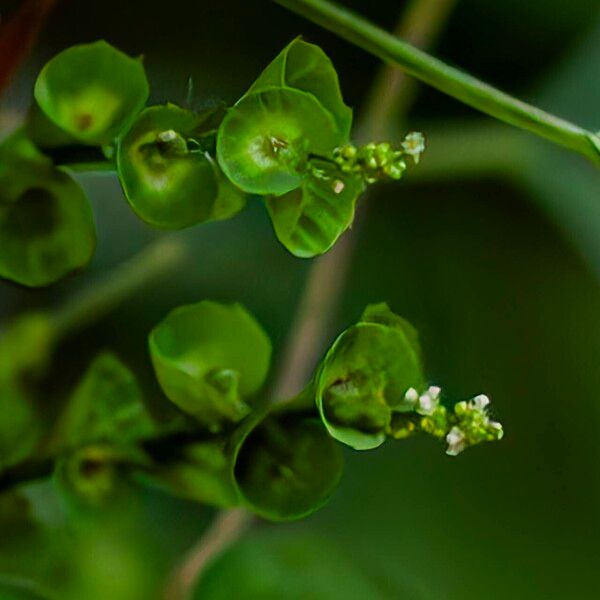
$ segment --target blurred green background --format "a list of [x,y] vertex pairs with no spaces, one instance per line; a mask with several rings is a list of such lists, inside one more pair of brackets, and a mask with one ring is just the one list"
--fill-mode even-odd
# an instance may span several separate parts
[[[504,152],[492,149],[514,133],[433,90],[422,88],[407,126],[425,131],[435,164],[423,160],[423,175],[376,189],[360,232],[351,273],[330,337],[357,318],[367,302],[386,301],[420,329],[430,376],[458,398],[488,392],[505,427],[505,439],[449,460],[429,439],[390,443],[375,452],[348,452],[345,478],[330,504],[311,518],[293,524],[257,526],[204,576],[198,598],[235,598],[468,600],[482,599],[594,599],[600,597],[600,488],[598,431],[600,424],[600,173],[580,158],[518,133]],[[359,110],[378,66],[377,60],[266,0],[62,1],[54,12],[33,53],[0,101],[0,123],[6,132],[27,108],[35,75],[48,58],[68,45],[104,38],[130,54],[144,54],[154,101],[185,101],[188,76],[193,76],[196,106],[237,99],[266,64],[291,39],[300,34],[323,47],[337,66],[347,102]],[[139,374],[150,399],[158,394],[146,350],[147,331],[174,306],[206,298],[244,303],[263,324],[281,350],[311,262],[293,258],[277,243],[263,206],[252,201],[248,209],[231,221],[202,225],[182,233],[193,250],[178,268],[130,298],[122,308],[66,341],[56,355],[53,374],[43,385],[48,408],[70,388],[99,349],[112,349]],[[203,531],[214,511],[143,489],[116,514],[90,515],[73,526],[49,484],[37,484],[26,490],[45,529],[36,532],[27,524],[0,525],[0,571],[14,582],[33,577],[43,588],[62,589],[63,598],[99,599],[158,598],[168,574]],[[596,131],[600,125],[600,14],[596,0],[459,0],[434,53],[511,92]],[[159,235],[131,214],[112,175],[80,177],[93,202],[99,234],[97,255],[88,271],[41,292],[0,283],[0,316],[4,319],[32,307],[54,304],[126,259]],[[392,28],[406,1],[344,1],[386,28]],[[485,133],[478,146],[466,134],[474,125]],[[452,157],[435,150],[438,141],[454,149]],[[0,2],[7,14],[18,2]],[[501,157],[489,166],[485,152]]]

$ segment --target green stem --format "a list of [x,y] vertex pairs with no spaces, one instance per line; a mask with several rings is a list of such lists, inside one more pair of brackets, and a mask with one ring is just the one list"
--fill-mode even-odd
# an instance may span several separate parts
[[378,27],[358,15],[327,0],[274,0],[280,4],[335,33],[385,61],[399,64],[407,73],[441,91],[475,108],[500,120],[545,138],[557,144],[578,152],[600,167],[600,136],[519,100],[487,84],[464,72],[448,65]]
[[60,339],[70,332],[98,319],[118,305],[134,292],[158,276],[169,271],[182,259],[185,253],[185,245],[183,241],[169,236],[158,240],[118,267],[102,280],[76,294],[63,305],[49,314],[53,322],[56,339]]

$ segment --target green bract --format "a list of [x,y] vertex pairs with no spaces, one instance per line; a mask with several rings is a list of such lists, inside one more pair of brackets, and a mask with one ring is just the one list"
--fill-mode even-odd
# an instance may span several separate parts
[[126,127],[145,104],[149,91],[144,69],[141,60],[129,57],[103,41],[74,46],[60,53],[48,62],[42,70],[35,84],[34,95],[40,107],[51,120],[67,132],[84,143],[98,145],[110,143]]
[[234,184],[249,193],[282,195],[300,186],[308,157],[312,154],[327,155],[344,141],[344,135],[340,133],[332,116],[312,94],[289,88],[272,87],[243,97],[227,114],[219,130],[217,140],[217,154],[220,166]]
[[3,142],[0,152],[0,276],[31,287],[44,286],[56,281],[70,272],[87,265],[93,254],[96,238],[92,212],[83,190],[66,172],[56,168],[23,136],[18,134]]
[[250,411],[246,400],[262,386],[268,371],[271,353],[270,340],[256,320],[239,304],[225,305],[207,301],[180,307],[172,311],[150,334],[149,341],[151,356],[158,380],[167,397],[183,410],[212,430],[219,430],[224,424],[238,421]]
[[339,483],[343,469],[343,458],[340,448],[329,435],[317,419],[291,415],[270,415],[263,419],[250,417],[247,424],[242,424],[234,457],[234,479],[244,503],[254,512],[270,520],[285,520],[301,518],[317,510],[325,504]]
[[210,219],[227,218],[243,208],[245,199],[225,178],[216,164],[207,153],[198,148],[190,148],[189,142],[202,128],[204,117],[171,104],[147,108],[142,112],[130,130],[119,142],[117,148],[117,166],[121,182],[128,201],[138,216],[150,224],[160,228],[175,229],[188,227]]
[[295,256],[306,258],[319,255],[327,251],[353,222],[356,202],[357,198],[364,189],[363,180],[359,177],[342,173],[336,166],[325,161],[311,160],[311,171],[302,182],[302,186],[282,196],[271,196],[265,200],[278,239]]
[[231,477],[231,464],[229,448],[227,439],[218,439],[189,443],[171,453],[169,457],[156,463],[146,478],[159,487],[178,497],[222,507],[236,506],[239,501],[238,494]]
[[358,450],[370,449],[381,445],[389,432],[393,414],[413,410],[413,406],[406,403],[405,394],[411,388],[420,389],[425,385],[416,335],[411,326],[382,304],[367,308],[362,321],[346,330],[339,336],[325,356],[316,378],[315,387],[317,406],[322,419],[331,435],[338,440]]
[[139,386],[133,374],[117,357],[109,353],[103,353],[96,357],[85,373],[72,395],[55,430],[54,443],[61,448],[73,448],[93,443],[108,442],[124,445],[131,444],[152,434],[154,428],[145,406]]
[[349,139],[352,122],[352,110],[344,104],[337,74],[330,60],[318,46],[305,42],[298,38],[291,42],[265,69],[251,87],[248,93],[253,93],[272,87],[284,87],[297,89],[312,94],[333,117],[341,135]]

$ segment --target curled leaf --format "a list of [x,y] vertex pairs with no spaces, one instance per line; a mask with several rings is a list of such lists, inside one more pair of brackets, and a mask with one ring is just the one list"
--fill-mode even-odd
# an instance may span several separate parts
[[5,141],[0,150],[0,276],[31,287],[45,286],[86,265],[93,255],[96,239],[92,212],[83,190],[67,173],[54,167],[24,136],[18,134]]
[[231,196],[232,192],[226,186],[217,166],[203,149],[189,147],[189,142],[202,123],[202,117],[171,104],[147,108],[141,113],[128,133],[118,142],[116,159],[119,176],[126,197],[132,208],[141,219],[154,226],[167,229],[177,229],[191,226],[213,218],[225,218],[243,208],[243,201]]
[[298,187],[302,180],[302,173],[310,154],[327,155],[344,140],[333,118],[311,94],[294,89],[273,87],[243,97],[227,114],[219,130],[217,138],[217,155],[219,164],[229,179],[240,188],[248,193],[281,195]]
[[357,199],[364,189],[364,184],[361,178],[343,173],[334,165],[325,161],[311,160],[312,171],[307,174],[300,187],[281,196],[269,196],[265,201],[276,234],[280,242],[294,255],[303,258],[313,257],[322,254],[331,248],[343,232],[350,227],[354,219],[355,207]]
[[252,85],[247,94],[258,92],[270,87],[285,87],[295,89],[312,94],[333,117],[342,136],[349,139],[352,120],[352,110],[344,104],[339,84],[339,80],[333,64],[321,48],[297,38],[284,48],[280,53],[266,68]]
[[372,449],[382,444],[390,430],[393,414],[411,411],[414,406],[407,402],[405,395],[410,388],[420,389],[425,382],[414,330],[406,327],[405,322],[379,304],[365,310],[365,320],[349,328],[338,337],[324,358],[315,380],[316,402],[321,417],[330,434],[336,439],[358,450]]
[[254,317],[239,304],[226,305],[208,301],[180,307],[172,311],[150,334],[149,341],[151,357],[158,380],[167,397],[185,412],[195,417],[203,425],[217,432],[224,424],[238,422],[251,410],[246,399],[257,392],[265,380],[269,367],[271,352],[270,340]]
[[318,420],[297,415],[266,415],[252,416],[240,426],[234,453],[233,470],[234,479],[244,503],[255,513],[269,520],[288,520],[302,518],[321,508],[327,501],[339,483],[343,469],[343,457],[340,448],[329,435]]
[[63,51],[50,60],[40,72],[34,88],[35,99],[42,110],[54,123],[80,141],[92,145],[108,144],[125,129],[145,104],[149,91],[148,85],[141,60],[129,57],[104,41],[98,41],[93,43],[74,46]]

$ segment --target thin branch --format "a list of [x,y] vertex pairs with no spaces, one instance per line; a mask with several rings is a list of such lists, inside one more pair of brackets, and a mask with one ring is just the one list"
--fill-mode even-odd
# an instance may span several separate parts
[[187,598],[190,591],[198,579],[199,574],[203,572],[212,561],[239,538],[250,526],[252,522],[252,516],[242,508],[233,509],[220,511],[214,519],[209,528],[190,552],[187,559],[175,573],[167,585],[164,596],[165,600],[175,600]]
[[305,17],[380,58],[399,65],[409,74],[437,89],[471,106],[500,120],[533,133],[582,154],[600,167],[600,136],[519,100],[456,68],[450,66],[371,23],[358,15],[327,0],[274,0],[279,4]]

